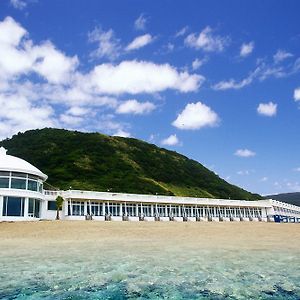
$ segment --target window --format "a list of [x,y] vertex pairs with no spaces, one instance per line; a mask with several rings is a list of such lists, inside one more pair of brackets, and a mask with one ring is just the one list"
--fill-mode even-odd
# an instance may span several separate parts
[[84,202],[78,201],[69,201],[68,206],[68,213],[69,215],[78,216],[84,216]]
[[9,188],[9,178],[1,178],[0,176],[0,188]]
[[28,216],[31,217],[39,218],[40,216],[40,200],[36,199],[29,198],[28,212]]
[[29,180],[28,181],[28,190],[34,191],[38,191],[38,183],[37,181]]
[[11,188],[14,189],[26,189],[26,181],[27,180],[23,179],[12,178],[11,181]]
[[10,176],[15,177],[27,178],[27,174],[19,172],[12,172],[12,175]]
[[56,201],[48,201],[48,205],[47,209],[49,210],[53,210],[56,211],[57,210],[56,205]]
[[16,197],[9,197],[5,196],[3,200],[3,216],[16,216],[16,217],[20,216],[24,216],[24,198]]
[[10,176],[10,172],[6,171],[0,171],[0,176],[3,177],[1,176],[8,177]]

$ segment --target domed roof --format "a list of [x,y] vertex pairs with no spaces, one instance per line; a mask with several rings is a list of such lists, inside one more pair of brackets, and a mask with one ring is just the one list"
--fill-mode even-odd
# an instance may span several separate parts
[[24,160],[17,157],[6,154],[7,150],[2,147],[0,149],[0,171],[8,171],[21,172],[38,176],[45,180],[47,179],[47,175],[43,173],[37,168],[31,164]]

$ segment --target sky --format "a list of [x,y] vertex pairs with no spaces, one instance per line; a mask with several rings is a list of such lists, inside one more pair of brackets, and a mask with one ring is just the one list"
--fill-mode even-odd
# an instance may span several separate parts
[[210,1],[184,0],[147,1],[49,0],[0,0],[0,140],[30,129],[53,127],[137,138],[180,153],[201,163],[227,181],[250,191],[264,195],[276,193],[300,191],[300,21],[299,16],[300,2],[291,0]]

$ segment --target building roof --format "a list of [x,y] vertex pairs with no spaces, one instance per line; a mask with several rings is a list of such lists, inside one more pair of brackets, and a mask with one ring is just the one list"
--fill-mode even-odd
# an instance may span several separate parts
[[0,149],[0,170],[3,171],[8,171],[21,172],[30,174],[35,175],[43,179],[44,180],[46,180],[48,176],[42,172],[37,168],[31,164],[24,160],[17,157],[6,154],[7,150],[2,147]]

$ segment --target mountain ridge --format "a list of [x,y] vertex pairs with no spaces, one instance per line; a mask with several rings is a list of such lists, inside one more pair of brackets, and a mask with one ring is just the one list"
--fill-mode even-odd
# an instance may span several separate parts
[[300,192],[295,192],[293,193],[283,193],[271,195],[264,196],[264,198],[269,199],[271,198],[272,199],[285,202],[291,204],[295,205],[300,206]]
[[174,151],[168,150],[146,142],[132,138],[114,137],[98,133],[86,133],[61,129],[45,128],[18,133],[11,138],[1,141],[0,145],[8,149],[8,154],[14,155],[27,160],[49,176],[47,183],[62,190],[68,188],[101,191],[153,194],[200,197],[215,198],[256,200],[263,198],[259,195],[251,193],[228,183],[213,172],[206,168],[198,162]]

